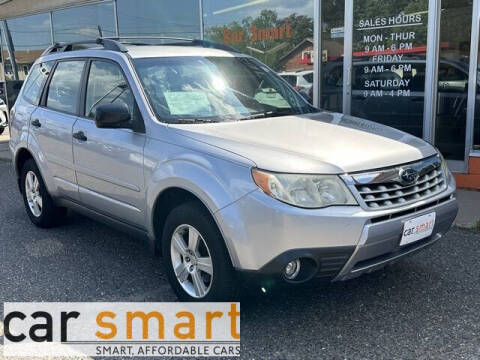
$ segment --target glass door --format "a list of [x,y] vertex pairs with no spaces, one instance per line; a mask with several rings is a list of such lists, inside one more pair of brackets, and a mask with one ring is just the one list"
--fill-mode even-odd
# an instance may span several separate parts
[[[467,149],[466,156],[470,155],[480,157],[480,0],[475,0],[473,13],[475,17],[472,22],[472,42],[470,72],[471,75],[469,93],[469,111],[467,115],[467,129],[474,129],[471,131],[467,131]],[[475,106],[470,106],[472,102]]]
[[320,73],[321,85],[320,83],[321,93],[319,107],[326,110],[338,112],[342,112],[343,94],[343,73],[344,63],[343,59],[344,51],[344,40],[345,34],[344,30],[345,8],[345,0],[324,0],[320,1],[321,27],[321,60]]
[[465,167],[466,131],[467,119],[470,57],[472,13],[473,9],[471,0],[441,0],[440,31],[438,68],[437,104],[435,118],[435,135],[434,142],[447,160],[452,170],[463,172]]

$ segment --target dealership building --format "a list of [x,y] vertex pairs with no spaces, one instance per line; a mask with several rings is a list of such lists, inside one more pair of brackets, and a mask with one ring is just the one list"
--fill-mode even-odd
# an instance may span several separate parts
[[33,63],[47,47],[58,42],[82,41],[99,37],[125,37],[125,41],[167,43],[153,37],[186,38],[199,38],[226,44],[263,61],[280,74],[320,108],[361,117],[397,128],[423,138],[438,147],[455,173],[459,187],[480,189],[480,76],[479,55],[480,0],[174,0],[106,0],[102,1],[60,0],[0,0],[0,97],[7,101],[8,107],[13,105],[19,90]]

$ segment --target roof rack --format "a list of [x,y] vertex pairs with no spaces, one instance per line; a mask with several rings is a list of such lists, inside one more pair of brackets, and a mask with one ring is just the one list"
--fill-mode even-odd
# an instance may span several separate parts
[[153,36],[127,36],[125,37],[100,37],[96,39],[64,43],[56,43],[45,50],[42,54],[42,56],[50,54],[70,51],[74,50],[74,45],[84,45],[91,44],[102,45],[105,50],[108,50],[127,53],[128,49],[122,44],[143,45],[153,45],[151,44],[136,42],[130,42],[127,40],[139,40],[143,39],[148,40],[166,40],[173,41],[166,44],[159,44],[162,45],[185,46],[195,46],[207,48],[211,48],[223,50],[231,52],[239,52],[238,50],[230,46],[223,44],[205,40],[184,38]]
[[93,40],[87,40],[74,42],[62,43],[56,43],[51,46],[45,50],[41,55],[44,56],[49,54],[56,53],[65,52],[75,50],[72,48],[76,45],[84,45],[91,44],[102,45],[105,50],[108,50],[122,52],[128,52],[128,49],[124,45],[119,42],[112,39],[104,38],[98,38]]
[[[186,38],[176,37],[154,36],[122,36],[118,37],[106,37],[102,39],[114,40],[123,43],[135,45],[156,45],[191,46],[195,46],[207,48],[211,48],[223,50],[233,52],[239,52],[238,50],[228,45],[223,44],[205,40],[197,39]],[[164,40],[175,41],[164,44],[151,44],[140,42],[129,42],[129,40],[143,40]]]

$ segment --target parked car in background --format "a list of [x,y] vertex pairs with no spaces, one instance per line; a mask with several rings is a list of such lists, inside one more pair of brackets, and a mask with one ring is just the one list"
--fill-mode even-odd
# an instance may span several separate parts
[[0,135],[3,133],[8,124],[8,110],[6,105],[2,98],[1,100],[0,98]]
[[398,130],[350,116],[320,111],[314,108],[272,70],[257,60],[221,45],[197,40],[174,45],[149,46],[124,44],[108,39],[97,39],[98,48],[75,50],[68,44],[55,45],[35,62],[12,110],[10,147],[19,186],[29,219],[40,228],[58,225],[67,207],[144,236],[155,252],[161,253],[169,281],[179,298],[188,301],[232,300],[238,293],[241,279],[248,279],[247,285],[267,287],[277,282],[296,284],[319,278],[330,281],[346,280],[381,268],[387,264],[432,245],[450,229],[458,210],[455,197],[455,180],[438,151],[427,142]]
[[304,96],[308,99],[309,92],[313,87],[313,70],[301,70],[294,72],[282,72],[278,74]]

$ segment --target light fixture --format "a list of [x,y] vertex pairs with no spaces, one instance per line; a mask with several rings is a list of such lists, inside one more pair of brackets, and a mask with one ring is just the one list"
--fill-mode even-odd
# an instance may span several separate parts
[[298,259],[291,261],[285,266],[284,274],[285,272],[285,277],[290,280],[293,280],[298,274],[300,270],[300,260]]

